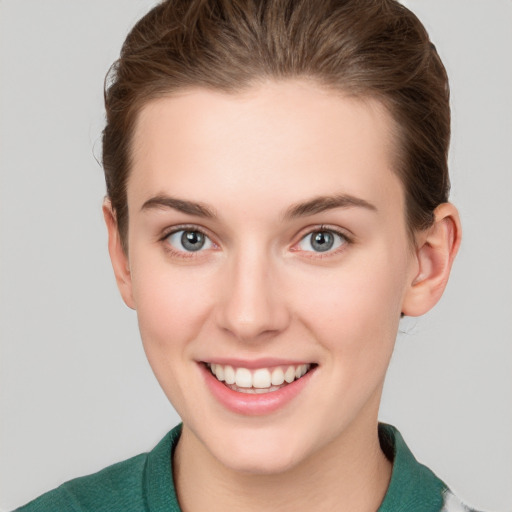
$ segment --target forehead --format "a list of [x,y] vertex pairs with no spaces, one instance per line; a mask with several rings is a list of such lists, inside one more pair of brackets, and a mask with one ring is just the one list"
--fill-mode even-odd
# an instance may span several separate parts
[[231,94],[201,89],[190,90],[174,95],[153,100],[143,107],[137,120],[133,140],[132,169],[128,184],[128,202],[139,206],[152,195],[167,193],[208,203],[217,196],[219,200],[235,196],[241,201],[254,199],[259,194],[262,201],[278,205],[308,196],[342,193],[349,194],[379,203],[389,201],[402,203],[402,187],[393,170],[393,121],[384,107],[376,100],[351,98],[310,83],[298,81],[258,85],[241,93]]

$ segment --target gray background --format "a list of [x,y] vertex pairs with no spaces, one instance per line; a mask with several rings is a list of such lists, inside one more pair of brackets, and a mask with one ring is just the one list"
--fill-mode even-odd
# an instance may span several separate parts
[[[0,331],[1,335],[0,358],[0,509],[9,510],[72,477],[95,471],[110,463],[151,448],[178,419],[155,381],[141,347],[134,313],[123,305],[116,288],[107,254],[106,235],[100,211],[104,190],[102,171],[92,155],[99,154],[99,137],[103,125],[102,82],[107,68],[116,57],[128,29],[153,2],[146,0],[1,0],[0,5]],[[460,209],[464,230],[463,244],[444,298],[435,310],[420,320],[405,319],[389,374],[380,418],[398,426],[418,458],[432,468],[468,503],[483,510],[512,511],[512,171],[512,2],[508,0],[411,0],[406,3],[424,21],[448,69],[453,92],[452,199]]]

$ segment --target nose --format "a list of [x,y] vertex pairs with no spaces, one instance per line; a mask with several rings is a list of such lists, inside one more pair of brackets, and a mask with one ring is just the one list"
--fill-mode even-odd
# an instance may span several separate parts
[[247,249],[226,263],[227,270],[222,284],[221,299],[218,303],[217,318],[218,326],[241,341],[250,342],[271,338],[285,330],[289,323],[290,316],[284,295],[284,290],[280,287],[276,269],[270,258],[261,251]]

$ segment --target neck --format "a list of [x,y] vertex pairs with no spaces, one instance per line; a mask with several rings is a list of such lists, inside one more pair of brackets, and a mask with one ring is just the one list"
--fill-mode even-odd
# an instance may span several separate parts
[[251,474],[234,471],[213,457],[185,425],[176,450],[173,463],[175,483],[178,497],[183,512],[242,510],[249,512],[267,510],[278,512],[300,512],[310,510],[330,512],[334,510],[364,512],[377,510],[385,495],[390,480],[392,466],[381,451],[378,438],[377,419],[365,429],[362,425],[353,425],[321,450],[291,469],[277,474]]

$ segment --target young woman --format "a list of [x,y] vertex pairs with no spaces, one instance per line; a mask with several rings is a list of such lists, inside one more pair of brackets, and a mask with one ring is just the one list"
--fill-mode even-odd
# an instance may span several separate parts
[[160,3],[133,27],[107,80],[105,99],[108,120],[103,134],[103,160],[108,193],[103,208],[115,276],[124,302],[137,312],[144,349],[158,381],[183,421],[151,451],[61,486],[19,510],[137,510],[407,511],[466,510],[430,470],[416,461],[396,428],[377,422],[383,385],[401,317],[423,315],[439,302],[462,236],[458,212],[448,200],[447,156],[450,128],[448,83],[444,68],[420,21],[397,1],[261,0],[173,0]]

